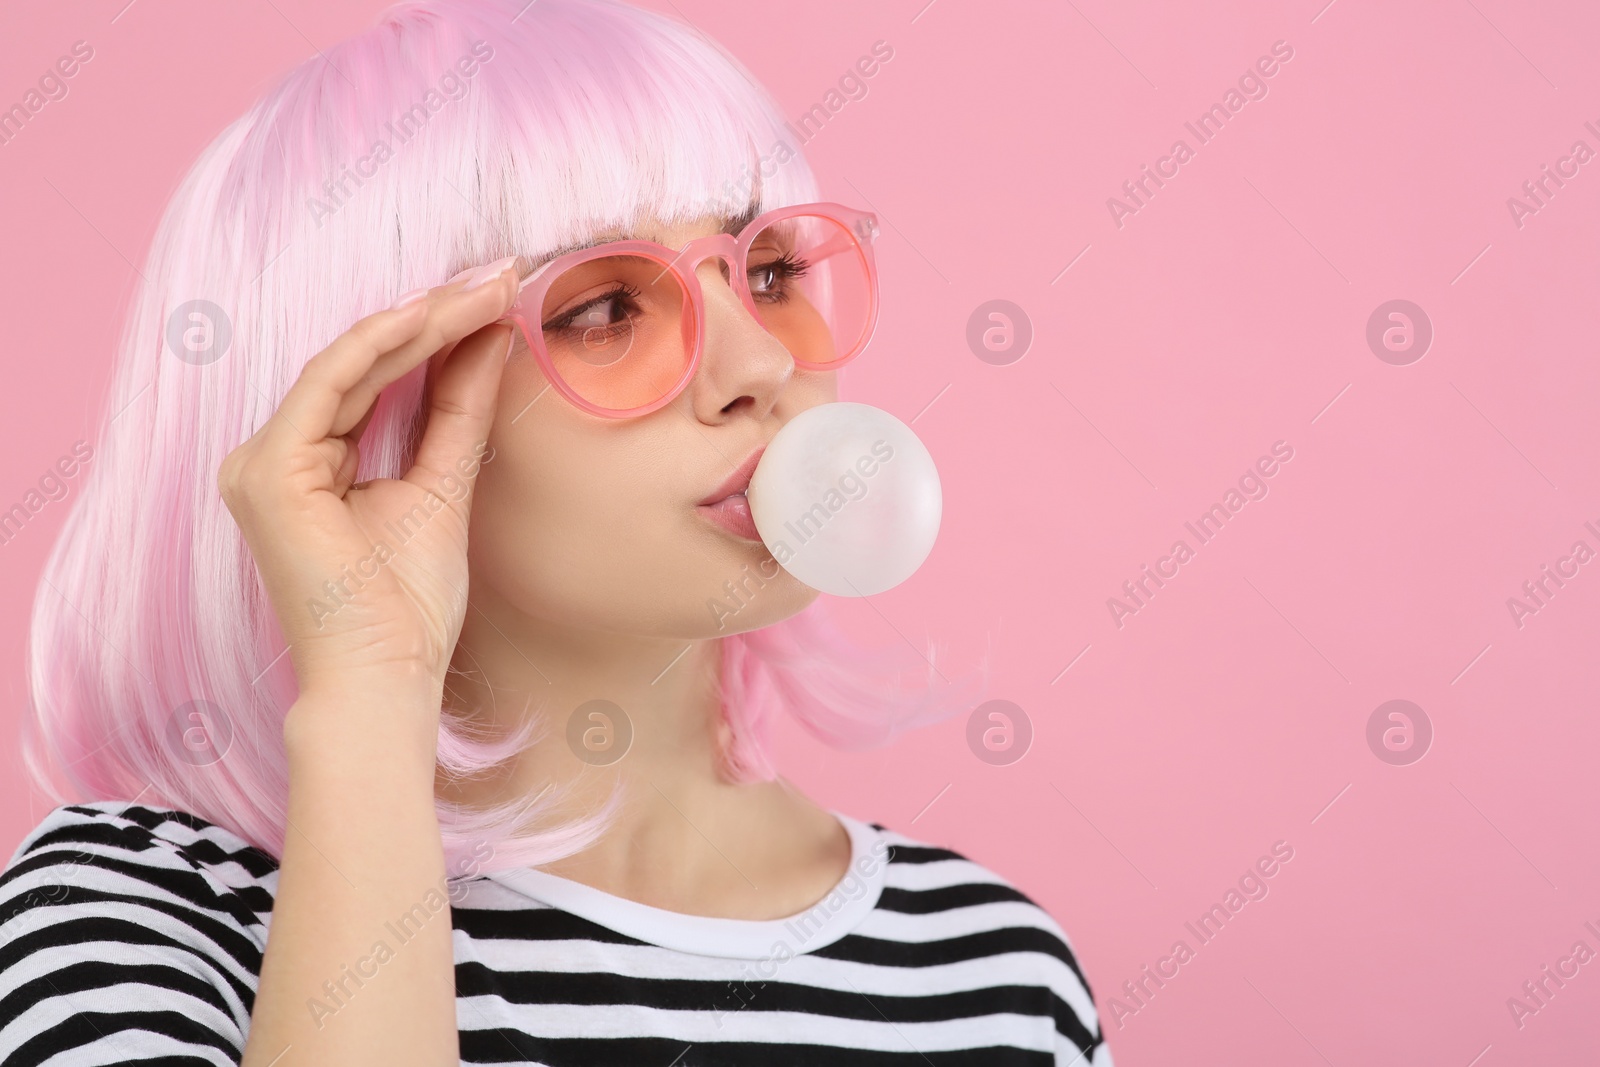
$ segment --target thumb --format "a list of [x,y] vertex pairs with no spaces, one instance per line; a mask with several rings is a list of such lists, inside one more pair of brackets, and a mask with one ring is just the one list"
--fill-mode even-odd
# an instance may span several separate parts
[[461,339],[447,355],[435,378],[429,401],[426,427],[412,468],[403,479],[421,488],[433,491],[447,477],[465,481],[468,492],[448,502],[465,524],[470,509],[473,485],[492,423],[500,383],[511,344],[513,327],[505,323],[492,323]]

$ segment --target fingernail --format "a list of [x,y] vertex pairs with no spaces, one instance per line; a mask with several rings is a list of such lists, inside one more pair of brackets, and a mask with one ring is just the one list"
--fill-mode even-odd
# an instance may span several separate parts
[[517,256],[512,255],[483,266],[472,276],[462,291],[467,291],[494,280],[516,261]]
[[443,284],[448,285],[471,275],[480,268],[474,267],[469,267],[459,272],[451,277]]
[[429,291],[427,287],[422,287],[410,291],[404,294],[395,301],[391,306],[391,310],[397,310],[405,307],[425,297]]

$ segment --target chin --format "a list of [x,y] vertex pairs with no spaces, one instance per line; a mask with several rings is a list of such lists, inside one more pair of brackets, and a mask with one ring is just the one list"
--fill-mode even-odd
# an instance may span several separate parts
[[808,607],[820,594],[802,583],[780,567],[762,544],[750,544],[748,551],[734,553],[735,565],[714,576],[707,584],[705,600],[705,617],[710,627],[709,636],[719,637],[759,629],[787,619]]

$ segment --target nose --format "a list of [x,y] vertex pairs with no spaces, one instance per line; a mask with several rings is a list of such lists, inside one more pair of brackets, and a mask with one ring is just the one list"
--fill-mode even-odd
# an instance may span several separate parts
[[760,421],[769,415],[796,369],[789,350],[753,316],[728,279],[734,257],[725,253],[710,255],[696,266],[704,300],[705,334],[701,363],[688,388],[696,416],[706,424],[718,424],[743,412]]

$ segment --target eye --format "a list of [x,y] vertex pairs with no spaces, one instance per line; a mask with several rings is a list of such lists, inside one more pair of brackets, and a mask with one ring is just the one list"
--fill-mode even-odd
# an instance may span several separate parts
[[542,329],[548,333],[570,329],[580,332],[617,325],[628,320],[635,299],[640,292],[632,286],[620,285],[608,291],[585,301],[542,324]]
[[753,297],[772,303],[780,303],[786,301],[798,279],[805,276],[811,264],[792,252],[785,252],[782,256],[759,265],[753,264],[748,267],[748,281]]
[[590,304],[568,319],[567,325],[579,328],[610,325],[616,322],[619,311],[619,302],[615,293],[595,303]]

